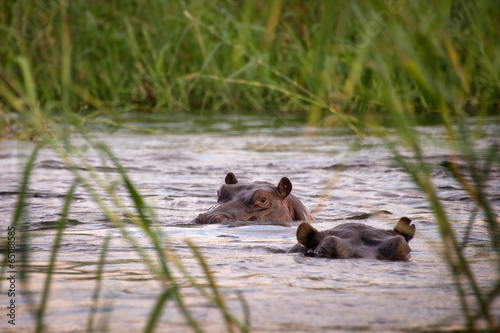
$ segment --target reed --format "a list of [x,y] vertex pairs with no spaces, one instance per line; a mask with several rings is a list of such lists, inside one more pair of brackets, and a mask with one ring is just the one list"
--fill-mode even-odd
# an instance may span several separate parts
[[311,3],[295,0],[285,2],[256,0],[238,1],[219,0],[208,4],[201,1],[172,1],[165,4],[144,0],[102,4],[98,2],[72,1],[65,11],[72,21],[66,27],[59,24],[64,0],[32,0],[1,4],[0,28],[10,37],[0,50],[2,60],[1,81],[4,131],[10,131],[4,116],[24,114],[24,118],[8,117],[13,130],[25,124],[32,114],[22,113],[28,103],[33,110],[46,106],[48,116],[56,119],[64,115],[58,102],[67,99],[71,110],[82,112],[92,107],[115,119],[130,109],[155,112],[182,110],[214,112],[221,110],[256,110],[263,112],[270,108],[290,111],[311,110],[311,118],[321,119],[333,111],[336,117],[359,116],[359,126],[363,126],[363,115],[386,114],[385,75],[390,75],[400,101],[417,113],[439,113],[443,102],[452,105],[462,104],[465,112],[471,114],[487,114],[498,109],[498,72],[497,23],[498,7],[494,1],[477,3],[462,1],[435,3],[431,1],[413,2],[372,0],[367,2]]
[[57,231],[53,245],[52,251],[49,264],[47,271],[47,276],[45,282],[41,300],[37,315],[37,323],[36,332],[40,333],[44,331],[44,327],[43,322],[46,311],[47,302],[50,294],[50,287],[52,282],[53,274],[63,234],[64,229],[66,225],[67,219],[74,193],[78,184],[76,181],[70,188],[66,197],[64,207],[61,216],[61,218],[58,224]]
[[[194,330],[201,331],[200,326],[182,301],[182,295],[169,264],[181,270],[203,296],[218,306],[229,330],[246,330],[249,326],[238,322],[227,310],[201,254],[192,248],[209,282],[210,293],[195,282],[175,255],[160,246],[160,239],[147,222],[155,217],[111,151],[88,136],[86,126],[100,120],[117,127],[130,111],[168,113],[181,110],[209,115],[218,112],[265,112],[276,109],[285,112],[307,111],[310,125],[347,126],[361,137],[374,134],[384,138],[396,161],[404,168],[427,197],[434,212],[445,248],[444,255],[453,274],[468,327],[473,330],[482,318],[491,331],[499,328],[490,308],[500,294],[500,278],[489,288],[479,287],[472,269],[462,251],[468,240],[468,232],[459,239],[432,182],[432,166],[425,160],[415,124],[428,117],[436,118],[445,125],[451,159],[446,165],[453,176],[475,202],[466,230],[470,230],[480,217],[486,222],[500,272],[500,235],[497,218],[485,190],[489,171],[500,164],[498,145],[492,145],[484,158],[475,151],[474,140],[487,116],[500,114],[499,1],[333,1],[266,0],[171,1],[167,2],[140,0],[108,1],[23,0],[0,3],[0,30],[8,36],[8,42],[0,44],[0,134],[4,137],[36,139],[41,142],[27,163],[12,225],[17,226],[23,213],[29,179],[40,146],[54,150],[73,172],[78,186],[87,191],[112,223],[116,225],[154,274],[165,286],[146,326],[146,331],[152,331],[165,303],[173,299]],[[135,205],[135,211],[131,212],[121,205],[113,189],[72,147],[70,132],[79,131],[103,159],[120,169],[121,179]],[[157,261],[152,260],[125,231],[121,213],[130,218],[152,241]],[[468,116],[477,116],[477,129],[465,124]],[[413,151],[411,159],[399,153],[401,147]],[[75,167],[75,160],[90,171],[84,174]],[[43,322],[44,301],[38,312],[40,327]],[[464,295],[470,292],[475,296],[473,301]],[[386,134],[396,131],[397,140]]]
[[100,255],[96,277],[96,283],[94,291],[92,297],[92,305],[90,310],[88,319],[87,324],[87,332],[91,332],[95,331],[94,326],[94,321],[95,315],[98,309],[98,305],[100,294],[102,287],[103,272],[106,261],[105,259],[107,254],[109,245],[110,237],[109,231],[103,243],[102,248]]

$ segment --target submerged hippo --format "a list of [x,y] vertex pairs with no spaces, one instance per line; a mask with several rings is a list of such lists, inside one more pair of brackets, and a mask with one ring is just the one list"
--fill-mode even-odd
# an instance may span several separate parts
[[281,222],[306,220],[310,220],[311,218],[307,209],[296,197],[291,194],[292,188],[292,184],[288,178],[284,177],[281,179],[277,186],[275,186],[268,182],[258,181],[251,183],[239,183],[236,177],[233,173],[228,173],[225,179],[225,184],[222,185],[218,192],[217,205],[205,213],[199,215],[193,222],[200,224],[206,224],[227,222],[244,221]]
[[346,223],[325,231],[318,231],[306,222],[301,223],[297,230],[297,237],[298,243],[288,251],[289,253],[298,252],[302,252],[309,256],[346,259],[347,258],[371,258],[387,260],[405,260],[409,259],[411,250],[408,243],[415,235],[415,227],[410,219],[406,217],[402,217],[393,230],[385,230],[379,229],[360,223]]

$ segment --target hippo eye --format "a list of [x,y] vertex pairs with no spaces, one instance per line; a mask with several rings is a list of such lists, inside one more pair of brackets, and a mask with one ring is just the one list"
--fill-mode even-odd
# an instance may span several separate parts
[[267,208],[265,207],[269,206],[269,200],[267,196],[259,196],[255,202],[257,205],[263,208]]
[[271,204],[271,198],[270,198],[268,193],[264,190],[259,189],[254,192],[250,200],[249,199],[249,204],[252,205],[256,206],[259,208],[264,209],[268,208]]
[[266,196],[262,196],[258,198],[258,204],[263,205],[264,205],[268,202],[268,198]]

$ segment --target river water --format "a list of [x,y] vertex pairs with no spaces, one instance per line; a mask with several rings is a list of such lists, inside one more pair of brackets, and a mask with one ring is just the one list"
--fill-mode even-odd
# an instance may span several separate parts
[[[184,240],[193,241],[203,253],[229,306],[239,318],[243,317],[238,295],[242,295],[249,306],[252,332],[271,332],[415,331],[461,327],[464,322],[451,274],[442,258],[439,234],[428,201],[396,163],[379,138],[369,136],[362,140],[347,129],[325,129],[305,127],[303,123],[276,118],[226,116],[208,122],[199,117],[160,119],[144,124],[129,122],[126,126],[155,129],[153,134],[125,128],[117,131],[95,129],[91,136],[105,142],[119,158],[136,186],[157,215],[156,230],[166,235],[189,269],[199,270]],[[94,288],[99,255],[105,236],[111,234],[107,263],[103,273],[101,309],[97,316],[96,326],[115,332],[136,332],[142,330],[161,291],[160,286],[118,229],[113,228],[83,188],[78,187],[59,254],[45,321],[49,332],[85,332]],[[216,203],[216,194],[227,172],[234,172],[240,181],[262,180],[277,184],[281,177],[287,176],[293,184],[293,192],[312,212],[316,219],[314,226],[321,231],[352,220],[391,230],[400,216],[408,216],[416,223],[417,233],[411,243],[412,259],[407,262],[320,259],[285,253],[295,242],[296,222],[288,226],[260,225],[232,227],[224,225],[191,226],[190,221]],[[28,212],[23,225],[27,230],[32,263],[30,286],[35,300],[39,300],[43,286],[47,264],[65,196],[74,178],[52,151],[42,150],[36,162],[29,189]],[[447,138],[442,127],[434,125],[417,127],[422,136],[425,156],[433,168],[433,179],[458,234],[462,236],[474,206],[472,201],[439,163],[450,160]],[[13,215],[23,166],[33,148],[32,143],[0,140],[0,211],[2,240]],[[473,226],[465,253],[472,263],[481,286],[489,286],[499,278],[485,225],[479,221]],[[187,286],[182,293],[206,332],[217,332],[224,329],[219,313]],[[18,283],[16,327],[9,325],[2,311],[0,329],[9,332],[32,332],[35,325],[22,284]],[[157,331],[184,332],[187,326],[171,302],[165,307]],[[476,147],[479,154],[500,138],[500,124],[497,118],[483,126]],[[500,211],[500,170],[493,169],[487,189],[496,211]],[[82,149],[82,153],[104,178],[118,177],[117,169],[102,164],[98,156]],[[138,228],[131,225],[126,229],[149,252],[152,248]],[[1,308],[7,305],[5,284],[3,284]],[[123,202],[126,207],[132,205],[123,189]],[[74,145],[84,145],[84,140],[75,135]],[[381,214],[367,215],[378,211],[388,211]]]

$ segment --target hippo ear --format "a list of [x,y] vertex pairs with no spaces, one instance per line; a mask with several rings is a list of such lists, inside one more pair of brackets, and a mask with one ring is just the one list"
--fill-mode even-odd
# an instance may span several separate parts
[[283,177],[280,181],[277,187],[278,189],[279,195],[281,199],[283,199],[287,197],[290,193],[292,190],[292,184],[288,178],[287,177]]
[[226,175],[225,180],[225,184],[237,184],[238,182],[238,181],[235,175],[231,172],[230,172]]
[[307,222],[302,222],[299,226],[296,234],[298,242],[304,246],[308,248],[313,249],[317,246],[317,241],[315,241],[316,236],[319,232]]
[[394,229],[395,232],[403,236],[406,240],[408,242],[414,237],[416,230],[416,229],[415,225],[411,224],[412,223],[411,219],[410,219],[406,217],[402,217],[398,222],[395,228]]

